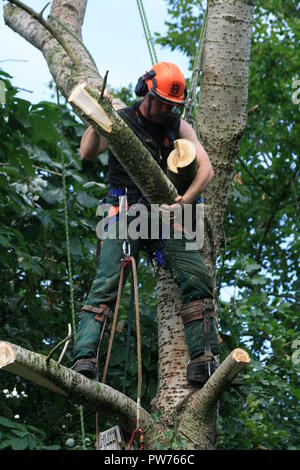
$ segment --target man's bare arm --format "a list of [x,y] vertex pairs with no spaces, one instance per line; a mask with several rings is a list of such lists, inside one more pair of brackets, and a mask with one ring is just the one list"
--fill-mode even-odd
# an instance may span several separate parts
[[206,152],[200,143],[195,132],[191,126],[185,120],[181,120],[180,124],[179,133],[179,138],[184,138],[189,140],[193,142],[196,148],[197,156],[197,161],[198,169],[194,179],[182,198],[184,203],[188,204],[198,199],[200,195],[214,177],[214,172],[210,161],[208,156]]
[[91,125],[85,132],[82,137],[80,147],[80,155],[83,160],[94,161],[99,154],[103,153],[107,149],[107,145],[104,139],[98,135]]

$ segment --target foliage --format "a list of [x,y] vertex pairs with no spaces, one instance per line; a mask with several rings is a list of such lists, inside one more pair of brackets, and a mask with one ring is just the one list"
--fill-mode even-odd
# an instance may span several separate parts
[[3,417],[0,417],[0,437],[1,441],[0,446],[0,450],[9,448],[13,450],[59,450],[60,446],[56,445],[48,446],[42,443],[46,438],[46,434],[42,431],[30,425],[23,425],[7,419]]
[[[219,314],[224,358],[234,347],[241,346],[247,349],[252,359],[252,366],[248,368],[244,380],[245,384],[239,392],[227,393],[221,401],[218,446],[222,448],[251,448],[259,444],[269,448],[300,448],[300,437],[297,425],[297,409],[299,405],[299,361],[295,355],[296,341],[300,339],[299,328],[299,154],[299,106],[292,101],[293,83],[298,78],[299,57],[295,50],[299,39],[299,3],[293,0],[258,0],[255,11],[250,69],[248,107],[259,105],[258,111],[249,115],[247,127],[242,140],[224,226],[225,233],[224,248],[218,261],[218,272],[217,281],[220,292]],[[166,36],[157,35],[157,39],[162,45],[181,50],[189,59],[192,68],[197,45],[194,38],[199,36],[199,28],[203,18],[205,4],[200,0],[166,0],[170,17]],[[292,362],[293,352],[296,359]]]

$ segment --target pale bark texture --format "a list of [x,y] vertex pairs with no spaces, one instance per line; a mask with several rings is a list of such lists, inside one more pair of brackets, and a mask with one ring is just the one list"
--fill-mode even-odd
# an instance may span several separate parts
[[204,193],[204,202],[207,208],[207,214],[205,226],[206,232],[204,252],[205,260],[211,272],[215,275],[216,261],[222,241],[222,227],[234,169],[234,163],[238,154],[240,139],[246,124],[247,114],[248,78],[251,44],[252,22],[255,0],[209,0],[206,38],[203,59],[203,73],[200,85],[199,116],[199,127],[202,142],[211,160],[215,174],[215,178]]
[[191,393],[191,389],[186,380],[186,369],[189,358],[180,314],[181,302],[179,289],[175,284],[169,272],[164,269],[157,270],[157,285],[158,293],[157,316],[159,334],[158,341],[158,388],[156,397],[152,402],[153,411],[159,411],[162,415],[163,422],[167,425],[172,425],[177,413],[177,409],[181,404]]
[[[208,0],[208,21],[204,53],[200,100],[199,125],[202,143],[210,158],[216,177],[205,192],[204,199],[206,207],[206,234],[203,254],[207,265],[214,278],[216,261],[222,240],[222,226],[241,135],[246,124],[248,75],[253,13],[255,0]],[[178,433],[178,437],[186,440],[188,449],[214,449],[216,444],[218,400],[230,382],[250,360],[243,350],[234,350],[221,365],[201,390],[188,386],[185,376],[188,356],[180,313],[181,303],[179,290],[167,271],[160,269],[158,275],[159,378],[157,394],[153,401],[153,410],[161,412],[161,427],[154,424],[152,418],[143,409],[142,414],[145,427],[146,448],[151,449],[158,435],[163,436],[163,429],[172,428]],[[65,50],[50,33],[27,13],[9,4],[5,6],[5,23],[40,50],[46,59],[50,71],[61,93],[68,99],[73,88],[86,81],[94,97],[100,96],[103,80],[87,50],[82,43],[81,31],[87,0],[53,0],[49,21],[65,39],[80,62],[80,68],[75,64]],[[13,350],[11,364],[17,363],[43,377],[43,387],[50,383],[74,400],[102,410],[105,406],[120,424],[134,421],[134,403],[119,392],[99,384],[93,383],[71,371],[50,361],[50,367],[46,367],[42,358],[14,345],[5,346],[3,350]],[[176,194],[174,187],[153,161],[149,153],[129,128],[120,119],[108,99],[100,103],[113,123],[112,132],[106,132],[75,107],[75,111],[87,123],[91,123],[100,135],[104,135],[110,148],[152,203],[172,202]],[[16,373],[21,373],[20,369],[5,363],[5,353],[0,353],[0,368]],[[128,158],[130,154],[139,155],[142,172],[132,167]]]
[[[50,358],[49,362],[45,356],[30,351],[8,342],[0,341],[0,370],[15,374],[52,391],[100,412],[114,419],[116,423],[125,429],[134,429],[136,425],[136,403],[125,395],[118,391],[104,384],[90,380],[68,368],[64,367]],[[206,435],[199,440],[196,436],[197,426],[203,422],[209,430],[217,400],[230,381],[250,360],[248,354],[239,348],[231,353],[201,390],[197,390],[190,399],[187,406],[183,406],[178,410],[179,436],[187,438],[188,448],[212,448]],[[157,441],[161,439],[164,431],[169,428],[165,423],[157,424],[150,415],[142,407],[140,415],[140,424],[145,434],[145,448],[151,449]]]

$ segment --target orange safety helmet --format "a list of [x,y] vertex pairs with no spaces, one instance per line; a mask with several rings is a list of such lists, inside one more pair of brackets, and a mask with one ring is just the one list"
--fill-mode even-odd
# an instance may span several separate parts
[[144,96],[149,93],[168,103],[180,106],[185,105],[185,99],[187,94],[185,84],[185,79],[183,73],[177,65],[167,62],[159,62],[152,67],[149,72],[146,72],[139,80],[135,88],[135,93],[139,96]]

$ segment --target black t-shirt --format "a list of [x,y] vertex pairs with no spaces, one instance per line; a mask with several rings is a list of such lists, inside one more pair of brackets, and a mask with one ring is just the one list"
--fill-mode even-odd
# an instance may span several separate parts
[[[144,117],[138,109],[142,101],[138,101],[131,107],[121,109],[117,112],[131,128],[138,137],[148,149],[162,169],[166,171],[167,164],[166,164],[168,155],[174,148],[174,140],[179,139],[179,132],[180,118],[172,113],[168,119],[164,124],[153,123]],[[129,189],[138,189],[132,179],[127,173],[119,161],[109,149],[109,164],[108,181],[110,186],[114,188],[121,188],[126,187]]]

